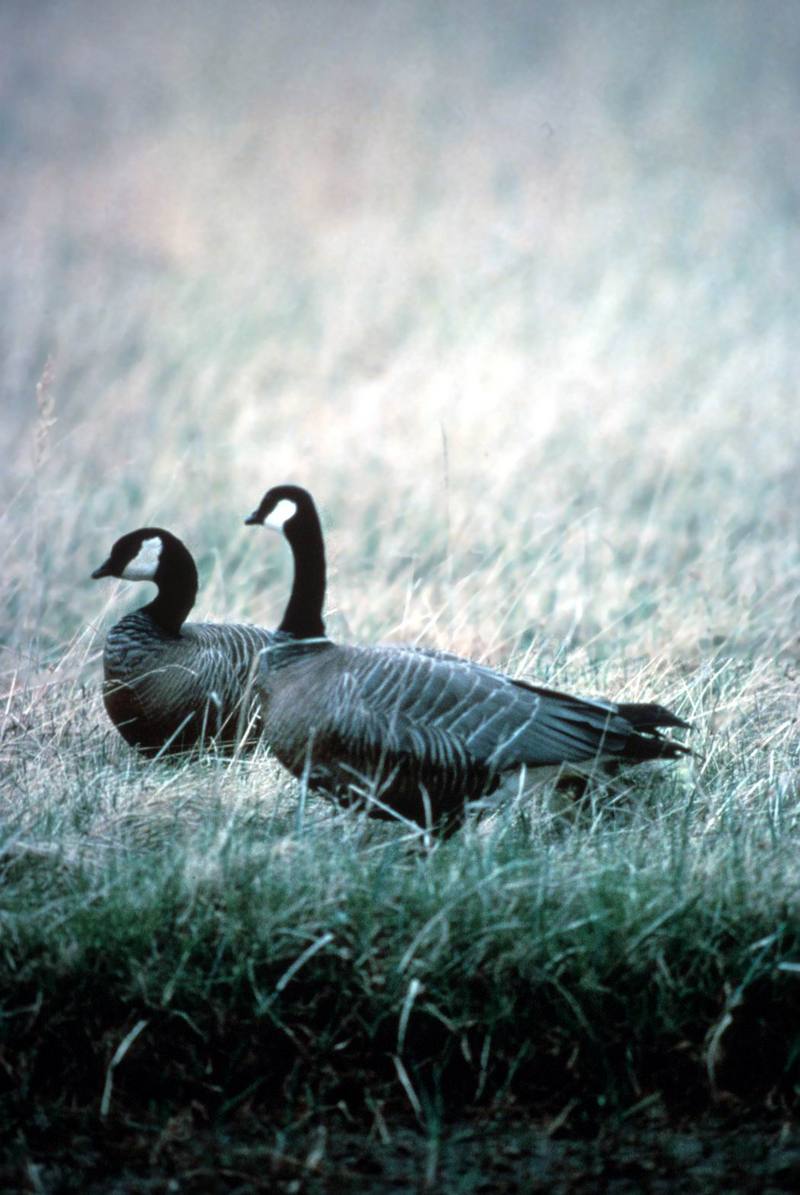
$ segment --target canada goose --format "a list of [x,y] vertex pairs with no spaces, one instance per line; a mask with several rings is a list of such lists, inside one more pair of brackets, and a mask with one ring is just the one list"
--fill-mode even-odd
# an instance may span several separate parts
[[282,532],[294,553],[294,579],[289,601],[277,637],[264,653],[256,680],[266,740],[285,767],[341,804],[362,804],[375,817],[399,816],[422,825],[459,823],[466,802],[488,794],[513,773],[546,766],[675,759],[689,749],[661,735],[659,727],[687,727],[687,723],[657,704],[623,704],[581,698],[542,688],[448,653],[416,647],[390,646],[366,647],[334,645],[326,636],[322,613],[326,577],[323,535],[311,494],[298,486],[284,485],[268,490],[257,510],[244,521]]
[[251,671],[259,653],[273,641],[272,633],[252,625],[184,623],[197,596],[198,574],[192,555],[178,538],[165,529],[149,527],[128,533],[116,541],[107,560],[90,574],[94,579],[109,576],[130,580],[155,582],[159,592],[153,601],[123,618],[109,630],[104,649],[104,701],[109,717],[126,740],[147,754],[181,751],[211,739],[226,745],[256,739],[248,702]]

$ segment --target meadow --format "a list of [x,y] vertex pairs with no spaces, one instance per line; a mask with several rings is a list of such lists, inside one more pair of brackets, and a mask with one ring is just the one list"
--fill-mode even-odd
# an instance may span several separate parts
[[[7,1190],[55,1191],[434,1189],[596,1190],[601,1179],[684,1172],[684,1190],[797,1189],[800,1032],[800,612],[797,223],[800,14],[792,3],[598,4],[331,2],[66,3],[0,5],[0,300],[2,503],[0,774],[0,1178]],[[107,721],[100,696],[102,638],[114,620],[149,596],[149,587],[88,580],[117,537],[138,526],[167,526],[195,553],[202,581],[195,617],[277,624],[292,580],[286,545],[242,521],[270,485],[305,484],[322,508],[329,555],[328,632],[346,642],[425,642],[573,692],[662,702],[690,721],[693,756],[567,806],[546,786],[504,804],[424,851],[403,826],[373,825],[303,792],[261,747],[253,758],[145,761],[129,749]]]

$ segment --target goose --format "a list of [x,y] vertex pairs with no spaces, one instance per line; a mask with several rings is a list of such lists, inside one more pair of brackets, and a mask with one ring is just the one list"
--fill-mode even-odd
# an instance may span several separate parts
[[660,705],[615,702],[578,697],[532,684],[447,652],[414,646],[351,646],[334,644],[326,635],[322,612],[326,581],[324,542],[319,517],[311,494],[297,485],[281,485],[267,491],[257,509],[244,522],[282,532],[294,556],[294,577],[289,601],[273,642],[264,650],[256,679],[265,739],[287,770],[342,806],[359,805],[374,817],[404,819],[424,828],[458,826],[468,803],[484,797],[524,770],[578,766],[590,771],[597,765],[677,759],[689,748],[661,734],[661,728],[689,728],[687,723]]
[[239,741],[250,746],[258,736],[250,714],[249,688],[251,672],[260,652],[274,640],[271,632],[249,625],[184,622],[195,603],[199,578],[193,556],[179,538],[163,528],[145,526],[116,540],[106,561],[91,573],[93,579],[107,577],[154,582],[158,590],[155,600],[120,619],[109,631],[104,646],[104,705],[111,720],[127,742],[146,754],[173,753],[214,741],[227,747]]

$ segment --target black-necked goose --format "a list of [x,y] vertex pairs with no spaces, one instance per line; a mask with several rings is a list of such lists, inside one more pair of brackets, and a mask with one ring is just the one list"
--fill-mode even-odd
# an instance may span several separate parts
[[423,826],[458,822],[467,802],[491,793],[504,779],[524,769],[616,762],[630,764],[657,759],[675,759],[689,749],[659,733],[661,727],[688,727],[663,706],[585,699],[542,688],[448,653],[406,646],[353,647],[336,645],[326,637],[322,613],[325,584],[324,542],[317,512],[310,494],[298,486],[284,485],[269,490],[247,524],[261,524],[284,533],[294,555],[294,579],[290,599],[275,642],[264,652],[257,678],[266,741],[289,771],[342,804],[363,804],[374,817],[400,816]]
[[195,603],[199,580],[192,555],[178,538],[165,529],[148,527],[133,531],[116,541],[107,560],[91,574],[94,579],[108,576],[155,583],[159,591],[152,602],[120,619],[109,631],[104,648],[104,702],[109,716],[126,741],[148,754],[183,751],[197,745],[214,743],[227,746],[256,740],[257,729],[251,694],[251,677],[258,654],[273,641],[272,633],[257,626],[184,622]]

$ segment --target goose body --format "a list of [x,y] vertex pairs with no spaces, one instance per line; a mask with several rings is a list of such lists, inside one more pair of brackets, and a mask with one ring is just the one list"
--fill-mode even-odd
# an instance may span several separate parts
[[325,579],[324,546],[316,509],[309,494],[298,487],[282,486],[269,491],[248,521],[282,530],[293,550],[295,569],[292,596],[275,640],[263,653],[257,679],[265,739],[287,769],[341,804],[363,804],[374,817],[400,816],[421,825],[457,823],[467,802],[485,796],[521,770],[575,765],[590,769],[599,762],[639,763],[646,760],[675,758],[688,749],[659,733],[662,727],[686,727],[686,723],[656,704],[623,704],[577,697],[542,688],[448,653],[406,646],[337,646],[325,636],[322,613]]
[[250,625],[185,622],[197,594],[197,570],[190,552],[178,538],[162,528],[142,528],[118,539],[106,561],[91,574],[93,578],[111,576],[133,580],[151,580],[159,587],[154,601],[122,618],[108,633],[104,648],[104,701],[108,716],[128,743],[148,754],[183,751],[212,742],[227,746],[242,741],[253,742],[258,733],[250,689],[251,677],[260,652],[273,642],[272,632]]

